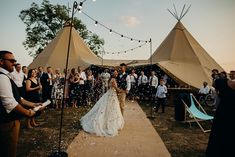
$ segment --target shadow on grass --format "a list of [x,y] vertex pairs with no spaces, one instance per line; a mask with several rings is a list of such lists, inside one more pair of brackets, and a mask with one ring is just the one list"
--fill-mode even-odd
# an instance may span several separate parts
[[[25,119],[21,120],[20,138],[19,139],[17,153],[17,157],[45,157],[49,156],[52,152],[56,152],[58,150],[59,136],[59,128],[60,122],[61,110],[57,109],[47,109],[41,114],[42,115],[35,120],[41,124],[41,125],[32,129],[27,129]],[[61,151],[66,151],[68,146],[76,136],[80,132],[81,128],[79,120],[88,110],[88,107],[80,107],[78,108],[65,108],[64,111],[63,123],[62,134],[61,147]]]
[[[151,122],[154,127],[163,141],[170,153],[172,157],[205,157],[205,152],[210,133],[203,133],[196,123],[192,123],[191,128],[188,123],[183,123],[175,120],[174,117],[174,106],[170,106],[168,105],[165,109],[165,113],[161,113],[161,112],[156,113],[154,112],[155,119],[150,119]],[[140,105],[143,110],[146,114],[148,117],[151,113],[151,108],[148,101],[143,101],[138,103],[140,104]],[[207,123],[204,125],[211,125],[211,123]]]

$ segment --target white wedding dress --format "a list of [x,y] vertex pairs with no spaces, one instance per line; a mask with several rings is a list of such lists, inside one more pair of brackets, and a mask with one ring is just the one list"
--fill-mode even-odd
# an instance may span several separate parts
[[[95,134],[98,136],[115,136],[119,133],[117,132],[122,129],[124,125],[124,121],[123,117],[121,113],[119,102],[115,88],[110,86],[110,89],[100,98],[89,112],[84,116],[80,120],[82,128],[87,132],[90,133]],[[115,79],[112,79],[110,84],[114,84],[114,86],[117,86]]]

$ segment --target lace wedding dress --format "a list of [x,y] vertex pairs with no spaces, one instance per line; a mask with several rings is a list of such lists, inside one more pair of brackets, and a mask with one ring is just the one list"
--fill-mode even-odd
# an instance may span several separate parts
[[117,95],[117,93],[114,87],[111,86],[117,86],[115,78],[110,81],[110,88],[96,103],[93,107],[86,115],[82,117],[80,121],[83,128],[86,132],[98,135],[99,136],[115,136],[118,134],[118,130],[122,129],[124,125],[124,120],[122,115],[121,112]]

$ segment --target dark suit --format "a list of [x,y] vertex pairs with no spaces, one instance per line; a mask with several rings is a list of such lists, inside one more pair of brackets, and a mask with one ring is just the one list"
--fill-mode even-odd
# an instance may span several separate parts
[[40,82],[42,86],[42,100],[45,101],[49,99],[51,99],[52,84],[51,86],[50,83],[50,82],[48,73],[45,73],[43,72],[40,78]]

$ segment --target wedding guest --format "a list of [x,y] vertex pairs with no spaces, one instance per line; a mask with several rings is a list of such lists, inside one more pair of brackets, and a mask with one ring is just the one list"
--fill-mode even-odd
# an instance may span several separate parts
[[165,73],[162,78],[164,79],[165,85],[168,85],[169,84],[168,80],[169,78],[167,74]]
[[69,103],[69,99],[70,87],[69,89],[70,85],[69,78],[70,74],[70,70],[68,69],[67,68],[67,72],[65,68],[63,72],[63,77],[65,80],[65,86],[64,97],[64,101],[65,107],[68,107]]
[[166,92],[167,94],[167,87],[165,85],[164,79],[160,79],[160,84],[157,88],[156,96],[157,98],[157,104],[156,111],[157,113],[160,107],[161,105],[162,107],[162,113],[166,112],[165,111],[165,107],[167,102]]
[[51,99],[53,100],[53,104],[54,104],[56,109],[58,108],[62,108],[62,103],[63,93],[64,81],[64,77],[63,79],[61,72],[60,74],[60,69],[56,69],[55,72],[54,78],[53,83],[54,81],[51,94]]
[[149,78],[150,94],[150,98],[153,102],[154,100],[154,98],[157,90],[158,82],[158,77],[156,75],[155,71],[151,71],[151,76]]
[[215,80],[221,78],[219,77],[219,73],[218,69],[214,69],[210,72],[212,72],[211,76],[212,78],[212,84],[214,87],[214,84]]
[[131,74],[129,74],[130,79],[131,83],[131,88],[129,93],[130,99],[133,103],[135,98],[136,97],[137,89],[137,81],[138,77],[137,74],[136,74],[134,69],[132,69],[131,72]]
[[[28,75],[27,77],[28,79],[26,81],[26,97],[25,99],[31,102],[38,103],[40,103],[40,96],[39,92],[42,88],[42,87],[39,82],[37,78],[37,75],[35,69],[31,69],[28,71]],[[35,127],[33,126],[37,126],[40,125],[35,122],[35,117],[32,117],[27,119],[27,128],[30,128],[28,129]]]
[[24,99],[26,95],[26,90],[25,92],[26,86],[26,82],[28,74],[28,71],[27,66],[23,66],[22,69],[22,71],[24,75],[23,84],[22,82],[23,87],[22,96]]
[[79,77],[79,84],[80,98],[78,100],[79,104],[82,105],[86,105],[87,99],[87,95],[85,91],[85,83],[87,80],[87,78],[85,72],[82,70],[80,66],[78,66],[77,70]]
[[235,90],[235,71],[230,71],[230,74],[229,75],[231,80],[228,82],[228,84],[231,88]]
[[91,70],[88,70],[87,73],[87,77],[86,90],[88,98],[88,103],[91,103],[91,98],[93,93],[94,83],[94,77]]
[[147,76],[144,74],[144,71],[141,71],[141,75],[139,76],[138,81],[139,94],[140,100],[143,100],[145,96],[147,86],[148,80]]
[[28,73],[28,69],[27,66],[23,66],[22,69],[23,75],[24,73],[24,80],[27,80]]
[[80,78],[79,74],[75,72],[75,68],[72,68],[71,71],[69,79],[70,85],[70,101],[72,105],[72,107],[77,108],[77,100],[80,99],[80,95],[81,91],[80,90],[80,86],[79,84]]
[[43,72],[40,78],[40,82],[42,86],[42,100],[45,101],[49,99],[50,101],[51,97],[51,93],[53,85],[53,71],[51,67],[49,67],[51,66],[47,67],[47,73],[45,73]]
[[102,83],[102,89],[104,94],[108,89],[108,82],[111,76],[110,73],[109,73],[107,68],[101,73]]
[[219,77],[222,79],[227,79],[227,73],[225,71],[221,71],[223,72],[220,72]]
[[39,66],[38,69],[37,77],[40,79],[45,72],[44,71],[43,67],[41,66]]
[[215,113],[212,126],[210,135],[207,148],[206,151],[206,157],[218,157],[229,156],[233,156],[234,152],[234,145],[235,133],[234,135],[235,130],[235,126],[233,125],[235,118],[234,119],[235,103],[235,91],[233,87],[233,82],[235,78],[235,71],[231,71],[230,76],[231,80],[225,79],[216,79],[214,84],[217,91],[219,92],[220,96],[220,101]]
[[25,100],[26,99],[21,98],[19,93],[18,88],[14,82],[9,76],[10,73],[13,72],[16,61],[12,52],[6,51],[0,51],[0,116],[0,156],[5,157],[16,157],[17,145],[19,137],[20,123],[20,119],[25,116],[26,117],[31,117],[35,115],[35,113],[33,110],[24,108],[23,105],[28,107],[33,108],[37,105],[33,103]]
[[206,83],[204,80],[203,85],[200,89],[197,95],[197,97],[198,101],[200,97],[201,97],[205,98],[208,93],[209,95],[210,90],[210,86],[209,88],[207,81]]
[[94,94],[93,101],[96,102],[99,100],[102,95],[103,90],[102,89],[103,84],[102,83],[102,79],[100,74],[98,74],[95,80],[94,85]]
[[21,68],[21,64],[17,63],[15,66],[15,70],[11,73],[11,77],[13,81],[14,81],[18,88],[21,96],[24,95],[23,83],[24,79],[24,75]]

